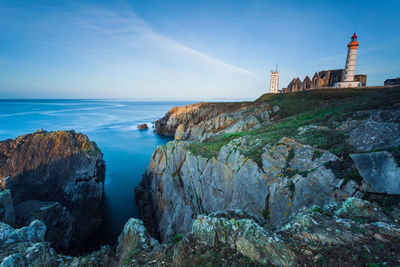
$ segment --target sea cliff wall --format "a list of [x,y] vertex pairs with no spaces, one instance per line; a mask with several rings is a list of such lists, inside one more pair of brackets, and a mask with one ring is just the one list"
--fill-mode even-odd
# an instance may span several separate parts
[[72,131],[64,131],[48,132],[41,130],[33,133],[0,142],[0,182],[2,187],[10,191],[15,209],[17,226],[25,226],[35,219],[43,220],[47,225],[46,239],[51,242],[54,247],[63,251],[78,251],[83,245],[85,241],[100,225],[103,215],[103,193],[105,174],[105,166],[102,153],[95,143],[90,141],[86,135]]

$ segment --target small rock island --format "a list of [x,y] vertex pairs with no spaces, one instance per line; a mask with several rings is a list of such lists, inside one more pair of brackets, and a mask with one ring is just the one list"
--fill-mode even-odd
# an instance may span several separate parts
[[141,124],[136,127],[140,130],[147,130],[149,128],[147,124],[145,123],[143,124]]

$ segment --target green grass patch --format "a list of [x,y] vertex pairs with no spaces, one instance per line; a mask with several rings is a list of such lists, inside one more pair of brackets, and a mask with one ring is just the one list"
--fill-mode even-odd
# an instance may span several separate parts
[[187,149],[190,151],[195,155],[199,155],[201,156],[209,159],[213,157],[218,157],[219,152],[223,145],[224,145],[228,142],[224,143],[223,142],[213,143],[203,143],[193,142],[188,145]]
[[317,206],[316,206],[311,210],[314,212],[320,213],[323,214],[323,209],[321,207]]
[[184,235],[182,234],[175,234],[177,235],[173,236],[172,241],[172,245],[177,245],[184,237]]

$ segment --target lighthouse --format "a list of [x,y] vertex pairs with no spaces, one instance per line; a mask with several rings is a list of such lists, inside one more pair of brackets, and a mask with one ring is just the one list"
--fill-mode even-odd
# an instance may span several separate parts
[[278,65],[276,65],[276,70],[271,72],[270,86],[269,93],[279,93],[279,78]]
[[343,88],[344,87],[361,87],[362,83],[359,81],[355,81],[354,78],[355,67],[356,63],[357,49],[359,45],[359,43],[357,40],[357,36],[355,32],[351,38],[351,42],[347,44],[348,49],[346,62],[344,74],[344,80],[335,84],[335,87]]

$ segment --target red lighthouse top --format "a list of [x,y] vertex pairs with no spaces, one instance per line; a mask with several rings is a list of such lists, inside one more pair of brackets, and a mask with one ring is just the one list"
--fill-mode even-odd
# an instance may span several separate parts
[[351,42],[348,44],[348,48],[351,49],[358,49],[356,48],[360,45],[359,44],[357,41],[357,36],[355,32],[351,38]]

